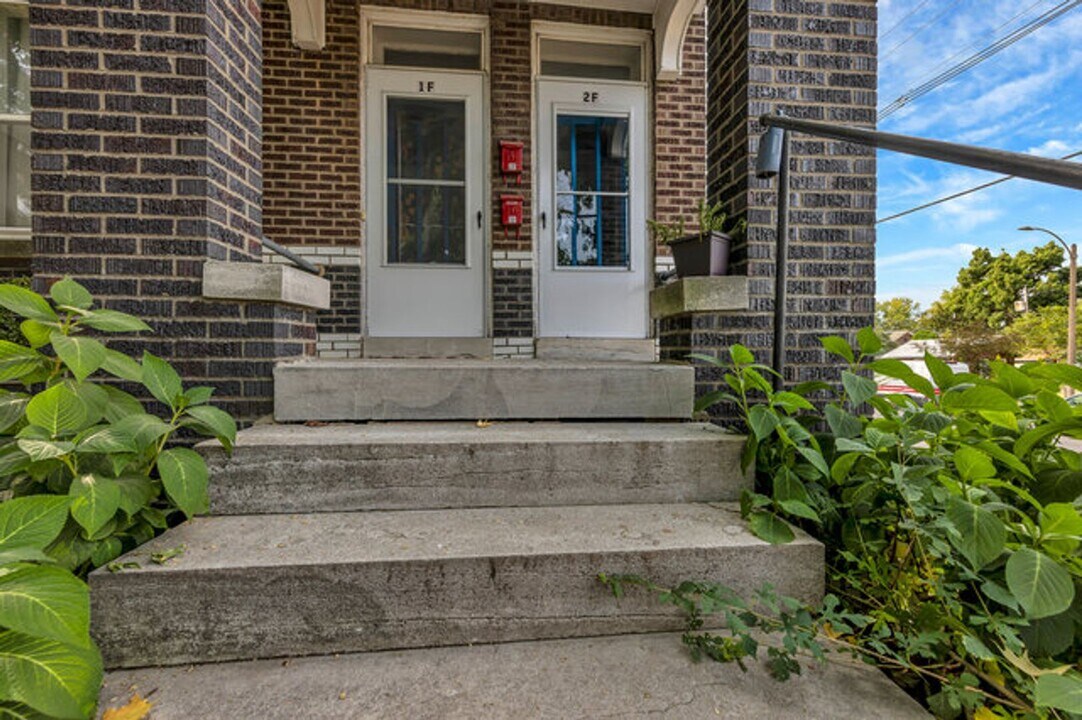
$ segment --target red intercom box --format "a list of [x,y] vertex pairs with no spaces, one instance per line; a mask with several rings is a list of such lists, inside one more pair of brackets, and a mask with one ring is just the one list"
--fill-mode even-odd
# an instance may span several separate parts
[[504,228],[505,237],[509,228],[514,228],[517,236],[524,221],[524,197],[517,195],[500,195],[500,213],[501,223]]
[[517,177],[519,183],[521,183],[521,175],[523,171],[524,144],[521,142],[505,140],[499,141],[500,157],[500,166],[502,175],[512,175]]

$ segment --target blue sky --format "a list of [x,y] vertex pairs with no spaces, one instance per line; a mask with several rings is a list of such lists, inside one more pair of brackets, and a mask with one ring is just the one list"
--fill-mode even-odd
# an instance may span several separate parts
[[[1081,6],[881,122],[880,130],[1055,157],[1082,150],[1082,10]],[[912,297],[925,308],[950,286],[976,246],[1013,252],[1051,240],[1046,234],[1017,232],[1019,225],[1045,226],[1072,242],[1082,243],[1082,192],[1013,179],[996,187],[878,226],[877,273],[879,301],[898,296]],[[880,56],[879,107],[983,48],[988,43],[1058,4],[1060,0],[926,0],[880,0]],[[993,174],[882,151],[879,155],[879,217],[883,217],[998,177]],[[1023,15],[999,32],[995,31],[1024,10]],[[942,18],[910,37],[913,33],[942,14]],[[915,7],[918,11],[891,31]]]

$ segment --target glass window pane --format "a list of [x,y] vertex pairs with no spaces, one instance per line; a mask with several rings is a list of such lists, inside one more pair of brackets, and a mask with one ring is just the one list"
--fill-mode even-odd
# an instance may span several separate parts
[[387,187],[388,208],[387,237],[387,262],[392,263],[423,264],[465,264],[466,235],[465,230],[465,187],[393,184]]
[[464,101],[422,100],[407,98],[388,98],[388,178],[465,181],[465,120],[466,110]]
[[579,192],[628,192],[628,119],[616,117],[565,116],[558,116],[557,129],[557,190],[573,190]]
[[628,199],[624,196],[573,195],[569,193],[557,193],[556,250],[557,265],[561,267],[628,267],[627,237]]
[[464,70],[482,70],[481,59],[482,38],[480,33],[383,26],[374,26],[372,31],[373,41],[373,63],[380,65],[415,67],[428,67]]
[[0,227],[29,227],[31,223],[30,182],[30,123],[0,123],[0,186],[2,190],[3,205],[0,209]]
[[27,20],[27,7],[23,5],[0,5],[0,66],[0,81],[3,85],[0,95],[0,113],[30,115],[30,24]]
[[546,76],[638,81],[642,80],[642,54],[640,46],[581,42],[550,39],[543,38],[540,43],[541,73]]

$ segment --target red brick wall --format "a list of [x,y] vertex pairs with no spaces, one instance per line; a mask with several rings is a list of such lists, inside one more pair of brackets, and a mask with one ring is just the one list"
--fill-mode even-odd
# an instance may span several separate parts
[[[655,199],[654,218],[661,222],[674,223],[683,217],[689,232],[698,228],[693,215],[697,202],[706,195],[706,71],[705,16],[699,13],[690,22],[684,44],[682,73],[676,80],[656,82],[654,113],[655,145]],[[662,245],[658,249],[661,254],[668,254],[668,248]]]
[[326,49],[309,53],[293,46],[287,0],[267,0],[263,5],[264,77],[264,227],[267,238],[286,244],[359,245],[361,224],[360,145],[360,34],[358,6],[353,0],[327,0]]

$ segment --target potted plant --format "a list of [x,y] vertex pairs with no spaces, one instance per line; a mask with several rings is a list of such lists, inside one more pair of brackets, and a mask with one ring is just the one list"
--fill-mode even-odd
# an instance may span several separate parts
[[734,223],[727,232],[725,228],[729,218],[721,203],[710,205],[700,198],[697,207],[699,233],[690,234],[686,232],[684,218],[673,224],[661,223],[654,220],[647,221],[655,238],[671,247],[678,277],[703,276],[721,276],[727,274],[731,241],[745,230],[746,223],[742,220]]

